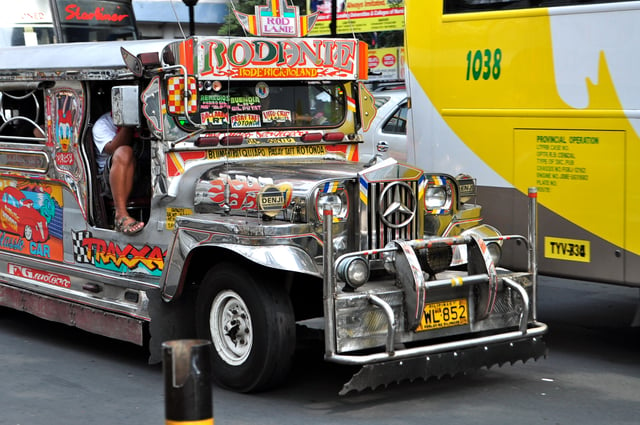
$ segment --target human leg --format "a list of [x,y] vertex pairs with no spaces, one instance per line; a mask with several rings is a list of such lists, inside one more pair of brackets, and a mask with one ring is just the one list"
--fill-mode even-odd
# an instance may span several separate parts
[[111,166],[109,176],[110,185],[115,209],[115,216],[116,230],[129,234],[136,233],[144,228],[144,222],[139,222],[129,216],[126,208],[127,202],[133,186],[135,167],[135,156],[132,147],[128,145],[124,145],[117,148],[111,159]]

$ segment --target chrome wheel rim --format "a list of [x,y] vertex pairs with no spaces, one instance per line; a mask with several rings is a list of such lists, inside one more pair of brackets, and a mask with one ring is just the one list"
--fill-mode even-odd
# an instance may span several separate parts
[[250,314],[246,305],[242,299],[236,292],[229,290],[225,290],[217,295],[212,304],[209,320],[211,337],[215,348],[220,357],[227,363],[235,366],[240,365],[246,361],[250,354],[253,342],[253,332]]

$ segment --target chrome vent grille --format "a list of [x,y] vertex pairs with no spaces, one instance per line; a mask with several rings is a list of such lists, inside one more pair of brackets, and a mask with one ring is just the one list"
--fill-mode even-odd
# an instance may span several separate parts
[[422,210],[418,204],[418,181],[394,181],[381,183],[370,183],[368,189],[368,236],[367,241],[369,249],[377,249],[384,248],[386,244],[395,239],[409,240],[421,238],[420,231],[420,220],[422,216]]

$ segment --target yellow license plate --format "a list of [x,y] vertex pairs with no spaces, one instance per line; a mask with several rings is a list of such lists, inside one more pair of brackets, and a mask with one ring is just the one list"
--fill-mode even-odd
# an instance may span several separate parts
[[432,303],[425,305],[424,312],[421,322],[415,331],[424,331],[468,324],[468,304],[466,299],[457,299],[454,300]]

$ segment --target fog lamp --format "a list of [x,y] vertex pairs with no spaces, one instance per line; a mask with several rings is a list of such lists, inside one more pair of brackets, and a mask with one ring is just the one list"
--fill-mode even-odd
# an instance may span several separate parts
[[355,289],[361,286],[369,280],[369,263],[364,257],[348,257],[341,261],[337,266],[337,272],[339,279],[347,283],[350,287]]

